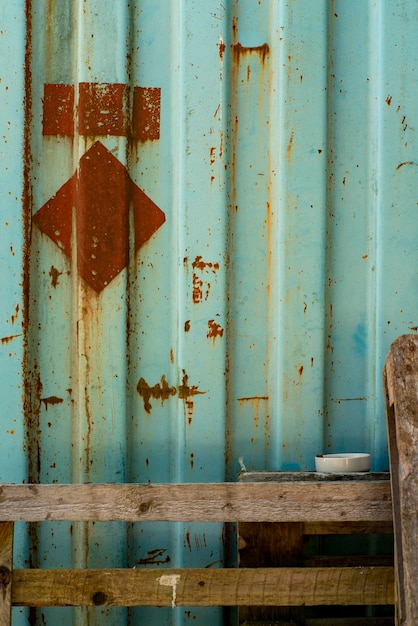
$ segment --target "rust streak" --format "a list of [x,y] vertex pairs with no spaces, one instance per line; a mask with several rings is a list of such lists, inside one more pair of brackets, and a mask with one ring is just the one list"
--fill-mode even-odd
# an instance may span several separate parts
[[11,318],[11,322],[13,326],[17,320],[19,315],[19,312],[20,308],[18,303],[15,308],[15,314],[12,314]]
[[163,555],[168,551],[164,548],[158,549],[148,550],[147,557],[139,559],[137,562],[138,565],[160,565],[165,564],[170,562],[171,560],[169,555]]
[[218,262],[213,263],[209,262],[206,262],[202,260],[202,256],[196,256],[195,260],[192,264],[193,269],[198,269],[202,271],[211,269],[210,270],[214,273],[215,273],[219,270],[219,266],[220,267]]
[[407,161],[400,163],[396,168],[396,170],[398,170],[403,167],[407,165],[413,165],[418,166],[418,163],[413,161]]
[[257,401],[262,400],[266,401],[269,400],[269,396],[252,396],[250,397],[243,397],[237,398],[237,401],[241,402],[248,401]]
[[335,403],[339,403],[349,401],[367,401],[367,398],[365,397],[356,397],[354,398],[334,398],[331,400]]
[[245,55],[254,53],[259,55],[263,64],[266,58],[269,54],[269,44],[265,43],[259,46],[247,47],[238,42],[232,46],[233,53],[235,60],[239,61],[241,57]]
[[51,405],[55,405],[63,403],[63,398],[62,398],[55,396],[50,396],[45,398],[41,398],[40,401],[44,403],[46,411],[48,410],[48,406]]
[[197,386],[188,386],[188,376],[183,369],[183,374],[182,385],[179,385],[178,390],[178,398],[186,400],[191,397],[197,395],[202,395],[206,393],[199,390]]
[[286,151],[287,157],[288,162],[290,162],[292,154],[293,143],[294,135],[294,131],[292,130],[287,147]]
[[208,327],[207,338],[211,338],[214,340],[218,337],[222,337],[224,333],[224,329],[222,328],[220,324],[217,323],[213,320],[209,320],[208,323]]
[[160,400],[162,404],[172,396],[176,395],[176,386],[169,386],[164,375],[162,375],[160,382],[151,387],[148,384],[145,380],[141,377],[137,385],[137,393],[143,398],[145,411],[150,414],[152,407],[150,400],[152,398]]
[[9,343],[14,340],[13,339],[23,336],[23,333],[18,334],[9,336],[8,336],[1,338],[1,342],[3,346],[4,345]]
[[52,287],[56,288],[58,284],[58,280],[62,273],[53,266],[52,265],[49,274],[50,278],[51,276],[51,283]]

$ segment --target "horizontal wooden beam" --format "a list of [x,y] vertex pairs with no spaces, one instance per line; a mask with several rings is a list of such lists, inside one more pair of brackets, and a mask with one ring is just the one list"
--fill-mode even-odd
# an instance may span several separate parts
[[389,605],[394,603],[394,572],[392,567],[350,567],[346,568],[276,568],[238,569],[211,569],[75,570],[43,570],[19,569],[13,571],[12,604],[22,606],[236,606],[257,605],[261,606],[378,605]]
[[0,486],[0,520],[5,521],[128,521],[193,521],[234,522],[238,521],[317,522],[390,522],[392,518],[390,481],[352,481],[348,482],[239,483],[201,484],[120,484],[20,485],[4,484]]

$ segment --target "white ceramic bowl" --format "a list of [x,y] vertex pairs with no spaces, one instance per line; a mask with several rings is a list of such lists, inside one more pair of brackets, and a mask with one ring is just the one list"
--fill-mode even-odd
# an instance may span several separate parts
[[362,472],[366,472],[370,470],[370,454],[364,453],[341,453],[337,454],[332,454],[316,455],[315,462],[316,471],[326,473],[341,473]]

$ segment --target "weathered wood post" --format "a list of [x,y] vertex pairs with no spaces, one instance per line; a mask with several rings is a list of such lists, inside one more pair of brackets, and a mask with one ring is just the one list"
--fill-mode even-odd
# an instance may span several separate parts
[[396,626],[416,626],[418,622],[418,335],[405,335],[398,338],[391,346],[384,370],[384,378],[390,461],[395,545],[395,609],[396,615],[395,620]]

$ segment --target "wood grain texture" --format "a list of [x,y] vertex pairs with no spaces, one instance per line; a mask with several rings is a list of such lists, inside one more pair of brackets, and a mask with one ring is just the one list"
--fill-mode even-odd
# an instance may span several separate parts
[[[246,522],[238,524],[239,568],[258,567],[299,567],[303,565],[303,535],[304,525],[300,523],[251,523]],[[304,607],[267,607],[247,606],[239,609],[239,620],[281,621],[301,623],[304,615]]]
[[160,484],[143,485],[139,484],[37,485],[18,485],[4,484],[0,486],[0,517],[6,521],[41,521],[45,520],[98,521],[202,521],[234,522],[238,521],[277,522],[390,522],[392,518],[390,481],[351,481],[353,482],[282,483]]
[[384,369],[384,379],[391,477],[395,547],[396,595],[396,610],[395,623],[400,626],[416,626],[418,622],[418,495],[418,337],[414,335],[404,335],[396,340],[391,346]]
[[27,606],[234,606],[257,605],[261,606],[378,605],[394,604],[394,568],[355,568],[212,569],[98,570],[14,570],[12,600],[14,605]]
[[12,602],[11,598],[12,584],[12,576],[13,538],[14,524],[11,522],[0,522],[0,626],[9,626],[11,623],[11,610]]
[[[305,620],[304,626],[393,626],[394,622],[393,618],[382,617],[380,618],[361,617],[357,618],[349,617],[351,618],[313,618]],[[296,626],[295,622],[283,621],[249,621],[244,623],[240,626]]]

